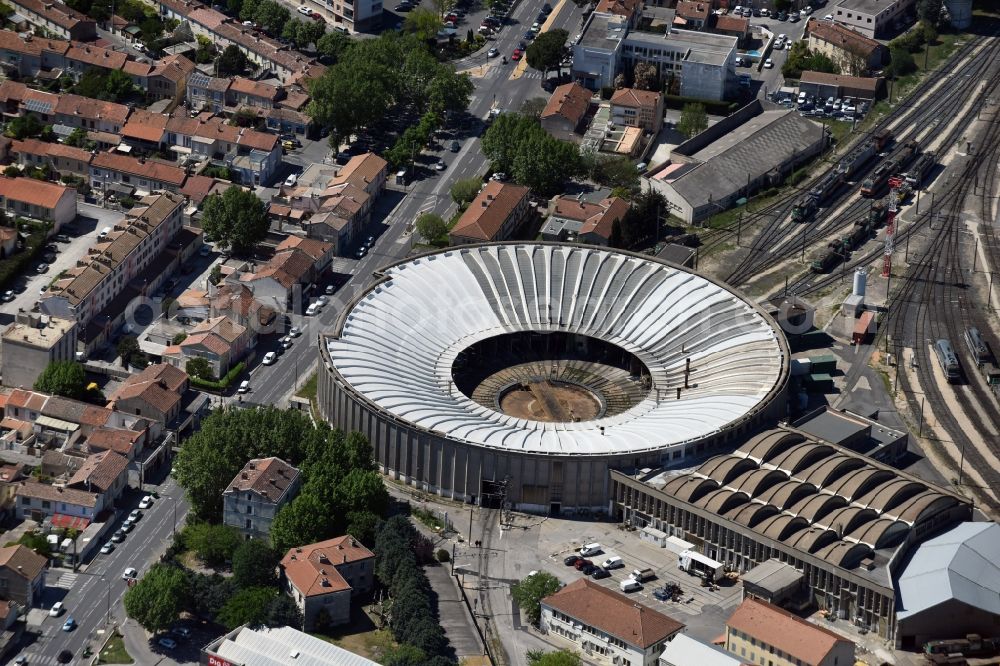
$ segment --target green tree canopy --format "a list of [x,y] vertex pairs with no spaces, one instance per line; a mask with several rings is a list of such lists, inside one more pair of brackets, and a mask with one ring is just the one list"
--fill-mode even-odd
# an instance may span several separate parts
[[837,63],[824,54],[810,50],[805,41],[797,41],[792,44],[782,68],[783,75],[789,78],[799,78],[803,71],[815,71],[836,74],[840,74],[841,70]]
[[[313,43],[317,43],[324,36],[325,32],[324,24],[313,20],[306,21],[296,20],[290,20],[284,24],[281,33],[282,37],[293,42],[297,48],[302,49]],[[333,34],[339,34],[343,37],[347,38],[340,33],[330,33]]]
[[217,621],[230,630],[245,624],[255,628],[265,625],[267,621],[271,604],[278,594],[276,589],[268,587],[253,587],[237,591],[225,604],[217,615]]
[[583,165],[578,149],[574,144],[556,139],[543,130],[535,119],[518,114],[501,114],[492,124],[483,137],[482,146],[483,151],[491,161],[494,171],[510,173],[517,183],[528,186],[542,195],[550,195],[559,191],[565,180],[583,174]]
[[206,234],[211,235],[222,247],[230,247],[237,254],[248,254],[265,236],[270,226],[264,204],[253,192],[237,187],[230,187],[223,195],[214,194],[205,199],[203,207],[202,226]]
[[556,577],[548,573],[538,572],[523,579],[510,588],[512,597],[526,617],[531,623],[537,625],[540,618],[540,601],[559,590],[562,585]]
[[284,553],[291,548],[323,540],[327,532],[326,525],[328,507],[314,493],[303,492],[280,509],[271,525],[270,537],[275,550],[280,553]]
[[277,582],[276,569],[279,559],[278,555],[266,542],[256,539],[252,539],[241,542],[232,553],[232,570],[234,583],[241,588],[274,586]]
[[189,595],[186,610],[196,616],[213,622],[219,612],[236,590],[236,586],[232,579],[223,577],[217,573],[208,575],[196,572],[188,572]]
[[316,42],[316,49],[319,54],[325,56],[332,58],[336,61],[350,48],[353,43],[349,37],[338,31],[330,31],[321,36],[318,42]]
[[450,192],[453,201],[462,207],[474,200],[478,194],[483,184],[481,178],[469,178],[467,179],[461,179],[455,182],[452,186]]
[[185,370],[188,375],[208,381],[215,380],[211,365],[207,359],[203,357],[195,357],[188,360],[185,366]]
[[47,366],[38,377],[34,385],[35,390],[78,400],[87,400],[88,393],[86,388],[88,384],[83,366],[73,361],[54,361]]
[[890,62],[885,71],[886,75],[893,78],[899,78],[915,71],[917,67],[913,57],[910,52],[905,49],[893,47],[890,51]]
[[177,567],[158,563],[153,565],[151,569],[124,594],[124,604],[127,614],[150,632],[157,632],[166,629],[175,621],[188,603],[189,586],[188,579],[183,570]]
[[415,226],[419,234],[427,241],[432,243],[442,241],[446,236],[448,232],[448,227],[444,220],[438,215],[431,213],[424,213],[417,218]]
[[231,44],[225,48],[216,61],[219,76],[229,76],[242,74],[250,68],[250,62],[246,55],[235,44]]
[[225,525],[202,523],[194,523],[187,526],[184,530],[183,538],[186,546],[195,552],[196,556],[205,564],[211,566],[220,566],[233,555],[235,550],[243,541],[241,535],[235,528]]
[[261,28],[270,34],[275,35],[281,34],[283,26],[289,21],[291,17],[290,10],[283,5],[273,0],[263,0],[255,6],[252,20],[261,26]]
[[564,47],[569,33],[562,29],[552,29],[539,35],[528,47],[526,54],[527,66],[542,72],[544,78],[551,69],[559,70],[564,54]]
[[694,136],[707,129],[708,123],[707,113],[703,104],[689,103],[684,105],[680,118],[676,126],[677,131],[681,133],[684,137],[689,139]]
[[413,34],[422,40],[430,40],[435,38],[438,32],[442,27],[441,17],[436,12],[418,7],[407,14],[403,24],[403,29],[407,32]]
[[4,131],[4,135],[10,138],[21,140],[39,136],[43,129],[43,125],[34,114],[29,113],[23,116],[17,117],[7,123]]
[[542,97],[533,97],[527,99],[523,102],[519,112],[523,115],[536,120],[539,119],[547,104],[546,98]]

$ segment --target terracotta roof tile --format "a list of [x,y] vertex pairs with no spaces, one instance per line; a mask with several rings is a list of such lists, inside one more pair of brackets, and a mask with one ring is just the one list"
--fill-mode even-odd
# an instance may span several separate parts
[[700,0],[679,0],[676,6],[676,16],[688,19],[692,19],[705,21],[711,13],[711,0],[704,1]]
[[213,333],[201,333],[199,334],[189,335],[180,345],[180,347],[190,347],[201,346],[218,355],[223,355],[227,353],[231,350],[231,346],[221,337]]
[[594,12],[621,16],[632,17],[640,6],[640,0],[600,0]]
[[299,475],[299,470],[277,457],[251,459],[237,475],[226,489],[225,493],[252,491],[273,502],[280,500],[290,486],[294,484]]
[[363,189],[378,178],[383,172],[387,172],[389,162],[371,152],[353,156],[328,183],[328,188],[338,185],[348,183]]
[[27,580],[32,581],[36,579],[46,567],[48,562],[47,558],[35,552],[26,546],[18,544],[0,548],[0,566],[8,569],[13,573],[21,576]]
[[332,592],[351,589],[349,583],[337,572],[336,565],[374,558],[374,554],[351,536],[347,535],[325,541],[290,549],[282,559],[280,565],[289,581],[305,596],[315,596],[328,594]]
[[278,96],[279,88],[272,85],[252,80],[245,77],[234,77],[228,90],[246,95],[258,97],[269,100],[273,102]]
[[60,200],[69,189],[57,184],[26,177],[10,178],[3,176],[0,180],[0,197],[16,201],[29,203],[43,208],[54,209]]
[[839,642],[850,642],[844,638],[823,627],[810,623],[782,609],[765,602],[752,598],[746,598],[727,620],[727,627],[743,632],[778,649],[807,664],[820,664]]
[[529,188],[513,184],[490,181],[480,192],[461,217],[450,233],[454,236],[485,241],[497,240],[496,236],[500,231],[504,222],[520,203],[525,200],[530,192]]
[[569,83],[557,87],[549,99],[540,117],[543,120],[555,116],[561,116],[570,121],[575,127],[587,113],[592,96],[591,91],[577,83]]
[[103,101],[75,95],[58,95],[58,101],[55,108],[56,113],[68,116],[102,120],[124,125],[130,110],[128,106],[107,101]]
[[128,465],[128,459],[111,450],[90,455],[67,483],[67,487],[73,487],[91,492],[96,489],[103,493],[108,491],[125,471]]
[[21,7],[42,17],[56,25],[68,30],[73,28],[81,23],[95,23],[92,19],[61,2],[44,2],[40,0],[17,0],[13,7]]
[[800,79],[800,83],[815,83],[833,86],[844,87],[875,92],[879,89],[883,79],[877,78],[855,77],[807,70],[802,72]]
[[632,108],[655,108],[658,104],[661,97],[660,93],[632,88],[624,88],[615,91],[610,101],[612,105],[624,106]]
[[40,56],[44,51],[64,55],[70,47],[70,42],[62,40],[40,38],[32,34],[29,39],[22,38],[18,33],[8,30],[0,30],[0,50],[7,50],[27,55]]
[[112,171],[136,176],[177,186],[182,185],[186,177],[186,172],[178,167],[151,160],[142,160],[113,152],[97,153],[91,161],[91,167],[102,168]]
[[95,46],[74,43],[65,54],[67,59],[77,61],[92,67],[98,67],[113,70],[121,70],[129,56],[125,53]]
[[622,219],[629,208],[628,202],[618,197],[607,198],[598,203],[592,203],[565,196],[557,198],[554,203],[553,215],[578,221],[583,223],[579,234],[594,233],[605,239],[609,239],[614,221]]
[[144,110],[135,110],[131,115],[122,129],[122,137],[134,138],[158,144],[163,137],[169,116],[149,112]]
[[684,624],[664,614],[644,606],[621,594],[582,577],[541,601],[543,605],[557,610],[585,624],[599,629],[631,645],[645,649],[684,629]]
[[30,480],[19,482],[16,494],[19,497],[26,497],[58,502],[94,508],[97,503],[97,494],[76,489],[60,488]]
[[16,154],[22,153],[31,155],[59,157],[78,160],[88,164],[92,156],[91,152],[84,149],[63,144],[46,142],[35,139],[13,140],[9,150]]
[[717,17],[716,22],[715,29],[720,31],[740,33],[745,33],[749,27],[749,21],[745,18],[725,15]]
[[181,399],[181,393],[188,379],[187,373],[169,364],[160,363],[149,366],[139,373],[128,377],[109,399],[113,401],[132,399],[141,399],[159,411],[165,413],[170,412]]
[[884,48],[878,41],[869,38],[837,22],[810,18],[805,27],[805,34],[810,37],[815,37],[838,48],[857,53],[866,58],[880,48]]
[[297,249],[308,254],[315,261],[319,261],[332,250],[334,244],[313,239],[309,239],[290,235],[276,247],[277,252],[290,249]]
[[118,428],[101,427],[94,430],[89,436],[86,441],[87,446],[93,451],[101,451],[110,450],[129,458],[137,443],[143,436],[145,432]]

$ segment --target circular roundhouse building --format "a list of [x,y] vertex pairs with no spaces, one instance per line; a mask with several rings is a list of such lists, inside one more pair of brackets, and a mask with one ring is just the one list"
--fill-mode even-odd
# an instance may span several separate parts
[[610,467],[655,467],[733,445],[745,433],[784,415],[789,355],[784,335],[766,313],[726,286],[688,270],[645,256],[597,247],[544,243],[500,243],[463,246],[410,258],[381,269],[377,280],[345,308],[332,334],[321,340],[318,400],[323,416],[336,427],[363,432],[370,440],[382,472],[427,491],[460,500],[495,506],[501,499],[523,510],[555,513],[568,508],[607,509]]

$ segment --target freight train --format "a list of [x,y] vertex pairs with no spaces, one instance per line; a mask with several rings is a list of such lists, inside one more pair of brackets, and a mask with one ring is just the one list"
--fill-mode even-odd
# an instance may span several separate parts
[[824,204],[839,188],[843,183],[849,179],[872,159],[884,143],[890,139],[892,135],[891,130],[884,130],[873,138],[862,142],[843,158],[835,169],[824,176],[804,195],[795,204],[792,209],[791,218],[793,222],[804,222],[814,214],[818,207]]
[[877,196],[888,184],[890,178],[901,170],[907,167],[919,150],[919,145],[914,139],[904,145],[900,152],[878,166],[869,177],[863,181],[860,191],[861,195],[867,197]]
[[936,161],[936,156],[933,151],[929,151],[920,155],[913,165],[903,176],[905,180],[911,187],[916,188],[920,186],[923,180]]
[[841,262],[847,259],[851,252],[855,250],[868,240],[880,222],[873,221],[870,213],[869,218],[856,221],[852,230],[849,234],[829,243],[824,254],[812,262],[810,268],[814,273],[826,273]]

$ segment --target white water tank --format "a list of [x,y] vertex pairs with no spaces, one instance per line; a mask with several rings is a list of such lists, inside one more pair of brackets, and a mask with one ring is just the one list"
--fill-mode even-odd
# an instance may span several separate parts
[[964,29],[970,26],[972,21],[972,10],[973,0],[945,0],[944,4],[949,13],[951,26],[957,29]]
[[855,270],[853,284],[853,295],[864,297],[866,293],[866,281],[867,275],[866,270],[859,268]]

